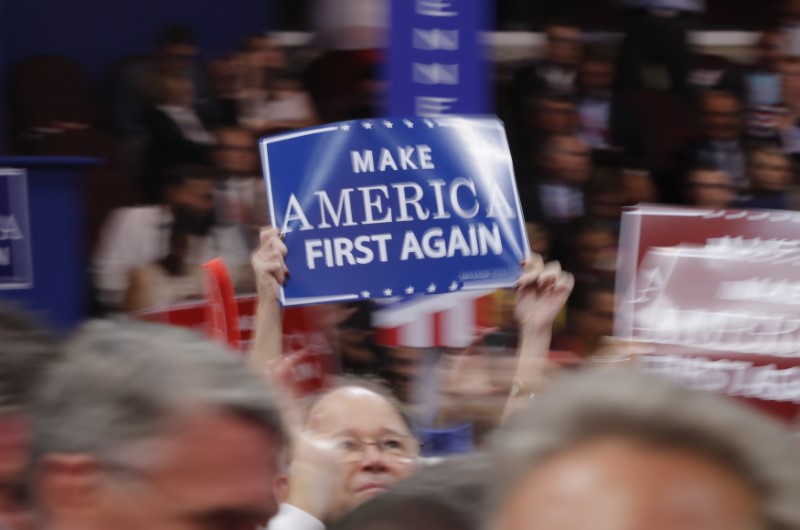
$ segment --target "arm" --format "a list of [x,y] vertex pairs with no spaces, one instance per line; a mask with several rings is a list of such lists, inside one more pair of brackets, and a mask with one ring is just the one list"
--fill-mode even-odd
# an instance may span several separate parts
[[277,360],[281,359],[282,347],[282,315],[278,297],[279,289],[289,275],[284,260],[287,253],[287,249],[277,228],[271,227],[263,230],[260,235],[260,246],[258,250],[253,256],[251,262],[254,269],[258,300],[254,330],[253,346],[248,358],[250,366],[258,372],[262,372]]
[[506,418],[533,395],[533,391],[542,383],[544,373],[548,360],[553,321],[571,292],[574,285],[574,280],[571,274],[563,271],[557,262],[552,262],[545,265],[540,256],[536,255],[525,262],[523,272],[517,284],[518,293],[515,314],[520,326],[520,339],[517,364],[512,391],[502,417]]
[[101,301],[108,309],[117,309],[123,301],[124,295],[128,289],[129,273],[135,266],[139,265],[142,258],[137,255],[139,249],[135,235],[132,231],[137,223],[135,217],[130,210],[122,209],[113,211],[104,225],[92,262],[93,279]]
[[146,272],[142,267],[138,267],[131,272],[129,276],[129,285],[123,303],[123,308],[125,312],[132,313],[146,309],[154,306],[149,298],[148,283]]

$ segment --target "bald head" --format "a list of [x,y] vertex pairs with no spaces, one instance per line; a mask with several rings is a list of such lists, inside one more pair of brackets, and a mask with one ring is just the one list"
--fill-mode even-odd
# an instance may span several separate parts
[[334,442],[337,458],[341,458],[343,478],[334,510],[339,516],[384,491],[398,481],[410,475],[415,469],[419,446],[402,414],[391,400],[375,390],[358,386],[345,386],[327,393],[314,404],[309,412],[306,425],[308,430],[321,438]]

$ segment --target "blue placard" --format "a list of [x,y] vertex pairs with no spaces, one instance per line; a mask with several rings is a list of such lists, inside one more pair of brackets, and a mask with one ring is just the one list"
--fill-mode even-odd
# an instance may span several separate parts
[[29,228],[28,213],[27,176],[24,169],[0,168],[0,290],[11,289],[29,289],[33,284],[30,232]]
[[490,55],[481,41],[481,33],[490,29],[494,2],[487,0],[393,0],[391,9],[389,58],[389,114],[431,117],[453,114],[468,114],[492,112]]
[[290,305],[451,292],[463,289],[482,289],[512,286],[519,273],[519,262],[530,252],[504,128],[497,118],[450,117],[437,119],[409,118],[342,122],[263,139],[260,146],[272,221],[286,235],[287,265],[292,275],[281,294],[281,303]]

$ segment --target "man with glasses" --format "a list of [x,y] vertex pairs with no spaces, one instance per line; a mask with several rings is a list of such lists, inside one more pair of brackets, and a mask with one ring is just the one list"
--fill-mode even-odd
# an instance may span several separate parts
[[[410,426],[393,397],[381,387],[367,381],[350,381],[321,395],[308,409],[303,427],[296,437],[294,459],[290,472],[290,485],[287,501],[269,526],[269,530],[323,530],[326,522],[333,520],[386,490],[415,471],[421,446],[412,433]],[[298,444],[297,437],[304,439]]]

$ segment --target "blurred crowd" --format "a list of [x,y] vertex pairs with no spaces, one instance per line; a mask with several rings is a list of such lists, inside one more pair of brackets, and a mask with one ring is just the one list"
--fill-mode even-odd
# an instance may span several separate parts
[[[480,333],[469,347],[442,351],[380,346],[373,339],[371,302],[326,305],[319,318],[343,371],[359,377],[334,378],[315,396],[297,390],[295,357],[283,356],[277,288],[286,278],[285,248],[268,217],[256,139],[320,123],[380,116],[388,89],[380,74],[386,51],[374,47],[379,29],[367,24],[350,34],[360,46],[343,46],[336,31],[324,38],[332,47],[307,54],[285,48],[268,35],[245,36],[239,48],[200,65],[197,37],[191,27],[173,25],[158,32],[152,55],[120,60],[105,99],[93,99],[73,62],[55,55],[29,60],[12,75],[12,148],[20,154],[100,156],[108,162],[88,174],[86,219],[92,315],[115,317],[90,323],[68,341],[57,341],[16,310],[0,310],[0,528],[248,530],[268,524],[271,530],[426,528],[571,530],[581,528],[800,529],[797,442],[782,425],[724,397],[696,393],[625,368],[635,362],[635,351],[613,341],[614,287],[622,210],[638,202],[707,208],[800,209],[796,174],[800,157],[800,0],[783,0],[781,22],[762,31],[752,48],[732,57],[699,52],[687,38],[702,23],[703,0],[624,0],[620,7],[625,32],[614,37],[581,25],[566,9],[543,22],[544,45],[534,60],[498,66],[495,78],[496,112],[505,123],[533,257],[522,267],[519,288],[497,294],[497,327]],[[223,256],[237,293],[258,293],[253,350],[243,359],[190,332],[121,318],[119,314],[166,307],[205,296],[202,262]],[[329,25],[343,23],[335,4],[329,1]],[[456,458],[428,458],[447,453],[470,453]]]

